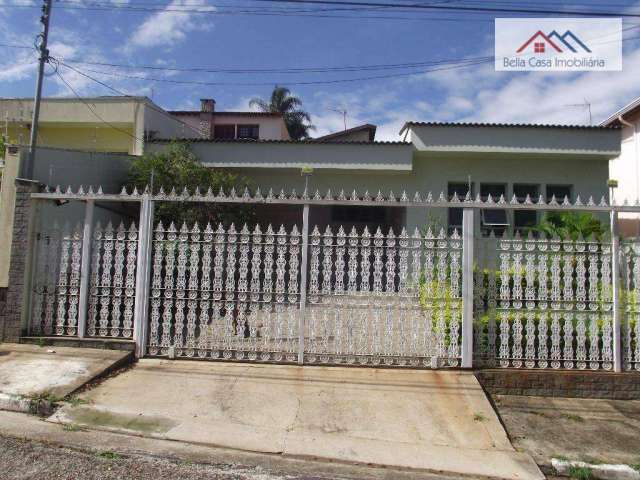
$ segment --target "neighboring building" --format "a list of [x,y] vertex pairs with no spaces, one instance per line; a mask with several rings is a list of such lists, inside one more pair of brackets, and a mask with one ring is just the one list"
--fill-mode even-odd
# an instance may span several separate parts
[[370,124],[364,124],[359,126],[350,128],[343,131],[333,133],[316,138],[313,140],[324,142],[334,142],[338,141],[347,142],[351,141],[358,142],[374,142],[377,126]]
[[[602,121],[601,126],[617,126],[622,128],[620,155],[610,163],[610,177],[618,182],[618,186],[615,192],[615,196],[620,199],[626,199],[631,203],[640,202],[640,97]],[[619,227],[622,235],[640,237],[640,215],[633,213],[619,213]]]
[[197,111],[168,111],[171,115],[192,128],[200,131],[203,138],[227,140],[240,139],[263,140],[286,140],[290,139],[282,114],[278,113],[262,112],[216,111],[215,107],[216,103],[214,99],[201,99],[201,109]]
[[[514,195],[522,201],[529,195],[532,199],[556,197],[560,202],[566,195],[573,202],[579,194],[585,203],[591,195],[597,201],[608,194],[609,161],[620,154],[620,128],[613,127],[434,123],[408,122],[400,132],[408,142],[330,141],[319,139],[300,141],[254,140],[197,140],[192,143],[193,152],[208,166],[227,168],[245,176],[264,191],[272,187],[277,194],[281,189],[303,191],[305,181],[300,172],[301,167],[312,167],[314,171],[309,181],[311,190],[325,193],[329,188],[336,194],[343,189],[348,196],[355,188],[361,195],[366,191],[375,196],[379,190],[386,196],[392,190],[398,197],[404,189],[412,196],[414,192],[464,196],[470,187],[473,196],[511,199]],[[396,231],[405,225],[409,229],[424,227],[429,217],[435,226],[460,227],[462,220],[461,209],[438,209],[366,207],[357,208],[317,207],[311,211],[312,224],[327,225],[393,227]],[[539,214],[534,211],[495,211],[479,215],[477,229],[484,233],[519,230],[537,223]],[[284,207],[269,205],[260,217],[265,221],[286,223],[297,216]],[[147,145],[149,150],[163,150],[169,140],[157,139]]]
[[[99,184],[105,193],[118,193],[125,182],[131,162],[135,157],[122,153],[92,152],[38,146],[33,178],[45,184],[53,185],[60,184],[77,189],[81,184],[87,189],[91,184],[95,189]],[[5,161],[5,171],[0,184],[0,299],[8,285],[9,273],[9,260],[11,251],[16,195],[15,179],[20,176],[19,172],[28,155],[28,148],[9,145],[7,149]],[[65,217],[71,209],[75,214],[76,219],[83,219],[83,207],[74,201],[64,207],[65,214],[59,213],[61,205],[46,214],[46,221],[52,224],[57,221],[61,225],[71,217]],[[113,206],[104,205],[96,204],[94,219],[103,222],[115,213]],[[118,212],[135,216],[138,212],[126,210],[131,207],[121,205]]]
[[[199,130],[173,117],[146,97],[105,96],[101,97],[67,98],[43,98],[41,105],[38,133],[38,146],[66,148],[99,152],[115,152],[139,155],[143,153],[145,140],[156,136],[164,138],[192,138],[201,136]],[[0,102],[0,121],[1,131],[8,143],[28,145],[32,118],[33,98],[2,98]]]

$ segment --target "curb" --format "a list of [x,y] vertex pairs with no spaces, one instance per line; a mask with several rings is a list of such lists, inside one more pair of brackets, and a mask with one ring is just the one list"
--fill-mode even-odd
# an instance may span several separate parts
[[34,399],[23,397],[19,395],[9,394],[0,392],[0,410],[4,410],[23,413],[35,414],[41,416],[49,416],[54,412],[55,406],[51,401],[43,399]]
[[569,476],[571,468],[585,468],[590,470],[594,478],[602,480],[640,480],[640,472],[639,472],[627,465],[619,464],[593,464],[577,461],[569,461],[552,458],[551,463],[556,472],[561,475]]

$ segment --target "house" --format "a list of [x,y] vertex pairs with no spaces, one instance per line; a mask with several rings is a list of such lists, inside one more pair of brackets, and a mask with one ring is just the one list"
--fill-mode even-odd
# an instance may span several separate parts
[[[633,203],[640,202],[640,97],[611,115],[600,124],[605,127],[616,126],[622,129],[620,153],[610,164],[610,177],[619,182],[615,193],[616,197]],[[619,228],[621,233],[626,236],[640,237],[640,216],[635,213],[619,213]]]
[[[112,96],[101,96],[97,97],[67,98],[43,98],[41,105],[38,133],[38,146],[66,148],[99,152],[115,152],[139,155],[143,153],[145,139],[157,136],[164,138],[192,138],[201,136],[200,131],[172,116],[146,97]],[[7,143],[20,144],[29,144],[30,126],[32,120],[33,98],[1,98],[0,103],[0,124]]]
[[[385,197],[391,191],[398,196],[405,190],[410,196],[415,193],[464,197],[468,192],[473,196],[525,200],[543,198],[574,201],[579,194],[585,202],[592,195],[596,201],[608,194],[609,161],[620,154],[620,129],[615,126],[583,126],[465,123],[407,122],[401,131],[404,141],[392,142],[313,139],[304,141],[227,139],[199,139],[192,142],[193,152],[208,166],[228,169],[245,177],[265,191],[272,188],[277,194],[281,189],[303,191],[308,180],[310,192],[331,190],[335,195],[343,190],[347,196],[355,189],[361,196],[366,190],[374,197],[380,190]],[[310,222],[317,225],[342,225],[346,228],[367,226],[400,229],[422,228],[428,223],[450,229],[459,228],[462,222],[462,209],[434,209],[428,212],[421,208],[375,207],[313,207]],[[479,216],[477,228],[484,233],[520,230],[539,222],[539,213],[532,211],[494,211]],[[259,217],[274,223],[289,223],[298,217],[291,207],[268,205]],[[147,145],[152,152],[165,149],[170,139],[155,139]],[[313,173],[308,179],[300,175],[302,167],[312,167]]]
[[365,124],[315,138],[316,141],[329,142],[343,141],[344,142],[352,141],[361,142],[371,142],[375,141],[375,136],[377,128],[375,125],[369,124]]
[[216,103],[214,99],[201,99],[201,110],[193,110],[169,111],[170,115],[194,129],[199,130],[204,138],[229,140],[238,139],[265,140],[286,140],[290,139],[282,114],[269,112],[233,111],[215,111]]

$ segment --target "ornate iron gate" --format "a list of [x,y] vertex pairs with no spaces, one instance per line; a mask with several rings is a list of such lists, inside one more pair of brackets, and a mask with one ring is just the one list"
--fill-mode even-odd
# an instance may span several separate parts
[[460,259],[462,241],[456,231],[449,239],[442,230],[436,237],[430,230],[423,236],[417,230],[411,238],[404,229],[397,238],[392,230],[385,237],[379,228],[372,236],[366,228],[359,232],[354,229],[347,235],[341,226],[335,233],[329,227],[322,235],[316,226],[310,236],[310,254],[308,274],[308,307],[300,310],[301,260],[301,233],[295,225],[291,230],[243,226],[239,231],[234,227],[185,225],[178,231],[172,223],[167,229],[159,223],[154,230],[149,343],[149,354],[153,356],[190,357],[281,362],[297,362],[300,342],[304,345],[304,363],[414,366],[434,366],[440,358],[452,367],[458,365],[460,357],[461,291]]

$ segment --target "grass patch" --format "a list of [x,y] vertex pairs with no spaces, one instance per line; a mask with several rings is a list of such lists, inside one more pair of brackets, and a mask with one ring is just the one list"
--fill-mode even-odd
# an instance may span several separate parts
[[76,396],[71,396],[66,399],[66,402],[75,407],[81,405],[86,404],[89,402],[88,401],[80,397]]
[[640,463],[634,463],[636,464],[631,464],[630,467],[640,473]]
[[527,410],[526,413],[546,418],[549,416],[544,412],[532,410]]
[[593,474],[591,469],[587,467],[581,467],[571,466],[569,469],[569,477],[576,480],[593,480]]
[[584,418],[578,415],[574,414],[562,414],[561,417],[568,420],[576,422],[584,422]]
[[120,454],[110,451],[106,451],[98,454],[99,457],[111,460],[116,460],[124,458]]
[[70,424],[65,424],[63,425],[63,429],[64,431],[73,432],[84,430],[79,425],[72,423],[68,423]]
[[479,413],[475,413],[473,417],[473,420],[477,422],[483,422],[487,420],[487,418],[483,415]]
[[35,402],[47,401],[53,404],[59,403],[65,400],[63,399],[65,398],[55,395],[48,391],[46,391],[30,396],[29,399]]

